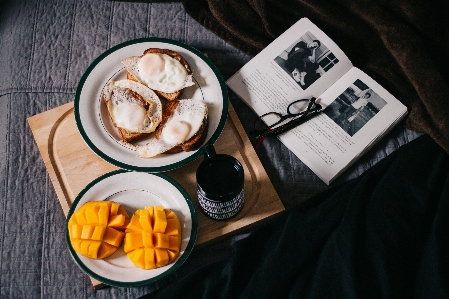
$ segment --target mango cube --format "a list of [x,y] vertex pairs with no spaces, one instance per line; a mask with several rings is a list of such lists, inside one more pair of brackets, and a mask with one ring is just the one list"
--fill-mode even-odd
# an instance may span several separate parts
[[167,223],[166,215],[164,210],[159,208],[160,207],[155,207],[154,211],[153,230],[154,233],[164,233],[166,229]]
[[116,203],[112,203],[110,209],[110,216],[114,216],[118,214],[118,210],[120,205]]
[[146,205],[145,210],[148,211],[150,219],[151,218],[155,217],[154,216],[154,207],[152,206],[147,206]]
[[153,229],[151,223],[151,218],[149,212],[146,210],[137,210],[140,211],[139,216],[139,223],[144,231],[152,231]]
[[156,265],[157,267],[161,267],[167,265],[169,261],[169,257],[168,253],[166,249],[156,248],[153,250],[155,251]]
[[99,248],[101,244],[101,241],[91,241],[90,245],[89,246],[88,253],[88,257],[95,259],[97,258]]
[[77,223],[80,224],[85,224],[87,223],[86,216],[84,213],[75,213],[74,215]]
[[147,248],[153,248],[154,246],[153,238],[153,234],[151,232],[143,231],[142,232],[142,236],[143,246]]
[[125,225],[125,216],[121,214],[117,215],[114,215],[110,217],[108,224],[109,227],[121,227]]
[[152,269],[156,268],[156,261],[155,257],[154,248],[146,247],[145,250],[145,269]]
[[175,260],[180,254],[180,252],[178,251],[175,252],[175,251],[168,250],[167,252],[169,257],[169,262],[171,262]]
[[98,216],[98,223],[101,224],[105,224],[105,226],[108,222],[109,218],[110,209],[108,205],[101,205],[99,209],[97,214]]
[[106,226],[104,225],[99,225],[95,226],[95,227],[91,237],[92,240],[97,240],[101,241],[103,238],[105,232]]
[[129,223],[126,228],[126,232],[135,232],[142,231],[143,228],[142,227],[140,224],[140,218],[138,215],[134,214],[131,218],[131,219]]
[[86,219],[87,223],[91,224],[95,224],[99,223],[99,218],[98,214],[100,207],[101,206],[95,205],[97,206],[92,206],[87,208],[85,211]]
[[97,256],[98,259],[103,259],[111,255],[116,252],[117,248],[117,247],[107,243],[103,242],[102,242],[99,249]]
[[127,253],[136,249],[143,247],[143,243],[142,232],[129,232],[125,234],[125,236],[124,251]]
[[180,234],[180,228],[179,221],[176,219],[167,219],[167,224],[165,232],[168,235],[176,235]]
[[128,258],[137,266],[141,268],[145,268],[145,252],[144,248],[139,248],[127,253]]
[[80,239],[82,234],[83,226],[84,225],[77,224],[73,224],[70,226],[71,230],[70,231],[71,239]]
[[118,230],[114,228],[108,227],[107,228],[106,226],[105,231],[103,238],[103,242],[112,245],[116,247],[119,247],[121,244],[125,235],[124,232]]
[[167,248],[172,251],[177,252],[179,252],[181,243],[181,239],[180,238],[178,235],[170,235],[169,234],[168,239],[169,244]]
[[81,239],[87,239],[85,240],[91,239],[93,233],[95,228],[95,225],[88,224],[84,224],[83,227],[81,235]]
[[169,236],[165,234],[159,233],[155,233],[153,234],[154,240],[154,245],[156,248],[160,248],[167,249],[169,246]]

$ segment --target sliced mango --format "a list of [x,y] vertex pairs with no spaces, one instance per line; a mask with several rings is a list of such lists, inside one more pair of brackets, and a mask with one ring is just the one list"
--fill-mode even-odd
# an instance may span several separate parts
[[83,204],[78,210],[73,213],[68,222],[68,230],[71,243],[74,250],[79,253],[87,257],[95,259],[103,259],[113,254],[122,243],[125,235],[123,231],[129,223],[129,217],[125,209],[119,204],[108,201],[90,201]]
[[164,266],[175,260],[180,255],[181,239],[181,226],[179,220],[174,212],[161,206],[148,206],[143,209],[139,209],[133,214],[129,223],[125,231],[124,249],[129,259],[138,267],[145,269],[152,269]]

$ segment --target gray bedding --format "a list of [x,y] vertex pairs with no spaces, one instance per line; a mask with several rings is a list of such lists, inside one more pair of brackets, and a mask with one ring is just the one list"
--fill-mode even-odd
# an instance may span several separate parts
[[[143,3],[77,0],[39,1],[1,0],[0,5],[0,232],[0,298],[134,298],[148,293],[206,264],[229,255],[229,245],[237,238],[244,238],[248,232],[243,232],[193,252],[185,264],[171,276],[152,285],[134,288],[106,288],[95,291],[88,277],[73,261],[66,247],[64,236],[64,216],[27,122],[27,118],[63,104],[73,101],[77,84],[85,70],[95,58],[110,47],[132,39],[153,36],[174,39],[196,48],[207,55],[217,67],[226,80],[251,58],[228,44],[202,27],[186,14],[181,3]],[[267,139],[257,151],[260,159],[286,208],[290,208],[324,190],[329,188],[297,158],[276,139]],[[402,145],[416,138],[420,135],[399,125],[339,178],[337,184],[354,178]],[[231,101],[246,130],[250,128],[256,115],[230,92]]]

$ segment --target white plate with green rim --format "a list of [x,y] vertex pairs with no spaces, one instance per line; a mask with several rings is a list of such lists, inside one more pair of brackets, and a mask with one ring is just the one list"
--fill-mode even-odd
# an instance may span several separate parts
[[[126,79],[126,71],[121,61],[130,56],[140,56],[147,48],[161,48],[173,50],[181,54],[190,65],[193,75],[194,85],[186,88],[181,95],[180,99],[191,98],[205,101],[208,108],[208,132],[203,145],[212,144],[217,140],[224,127],[228,113],[228,94],[224,80],[214,64],[203,54],[194,48],[174,40],[159,38],[144,38],[129,41],[115,46],[105,52],[93,61],[82,77],[77,88],[74,104],[74,111],[76,123],[79,131],[86,144],[102,159],[122,169],[147,172],[163,172],[178,168],[200,157],[202,153],[198,150],[173,154],[163,154],[150,158],[138,158],[138,152],[123,145],[119,142],[120,138],[108,115],[106,106],[102,103],[101,98],[103,89],[109,80],[119,80]],[[141,140],[138,144],[144,144],[146,140]]]
[[[75,262],[82,270],[95,279],[107,285],[119,287],[132,287],[150,284],[171,274],[183,264],[193,249],[197,234],[197,218],[193,203],[184,189],[176,182],[164,174],[155,174],[122,170],[116,170],[99,177],[87,185],[78,195],[71,206],[67,217],[66,228],[66,243]],[[182,238],[180,254],[175,261],[165,266],[151,270],[146,270],[136,267],[127,256],[123,249],[123,243],[114,254],[102,260],[90,259],[76,252],[71,244],[67,228],[68,221],[75,211],[85,203],[93,200],[105,200],[117,202],[123,206],[130,216],[138,209],[142,209],[146,206],[163,206],[173,211],[181,222]]]

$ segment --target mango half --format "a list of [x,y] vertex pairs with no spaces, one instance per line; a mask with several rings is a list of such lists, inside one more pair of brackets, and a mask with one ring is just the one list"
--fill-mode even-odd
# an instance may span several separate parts
[[75,251],[86,257],[94,259],[103,259],[113,254],[121,245],[125,235],[124,231],[129,223],[129,215],[121,205],[117,203],[109,201],[90,201],[83,204],[78,210],[73,213],[68,222],[68,231],[71,244]]
[[181,239],[182,235],[180,221],[174,212],[161,206],[148,206],[143,209],[139,209],[133,214],[129,223],[125,231],[124,250],[129,258],[137,267],[148,270],[164,266],[174,261],[180,255]]

